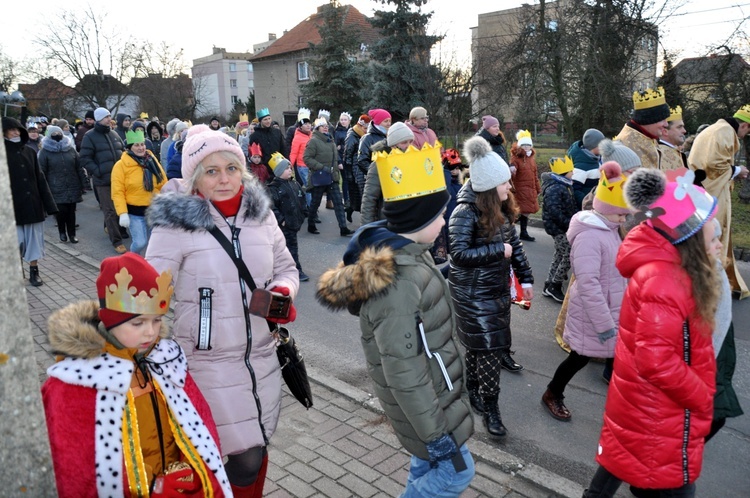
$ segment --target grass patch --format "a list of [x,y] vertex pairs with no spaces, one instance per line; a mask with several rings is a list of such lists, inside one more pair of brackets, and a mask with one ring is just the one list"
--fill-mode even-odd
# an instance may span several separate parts
[[734,247],[750,248],[750,204],[741,203],[737,195],[741,189],[741,184],[736,181],[732,196],[732,239]]
[[550,172],[549,164],[549,160],[553,157],[559,157],[564,158],[568,149],[546,148],[536,148],[536,161],[539,175],[545,172]]

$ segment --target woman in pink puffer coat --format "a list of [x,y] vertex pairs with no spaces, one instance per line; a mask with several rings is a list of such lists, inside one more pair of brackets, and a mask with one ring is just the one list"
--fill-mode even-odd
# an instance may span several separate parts
[[[209,231],[215,226],[233,243],[235,254],[245,262],[258,288],[264,288],[294,297],[299,287],[298,272],[270,207],[270,201],[264,187],[246,171],[244,156],[239,146],[231,137],[201,125],[191,128],[183,147],[182,180],[171,180],[160,195],[154,198],[146,215],[153,230],[145,258],[159,271],[171,270],[174,280],[174,337],[185,352],[191,374],[208,402],[217,425],[223,456],[229,457],[225,466],[234,496],[261,498],[268,458],[266,448],[277,426],[281,399],[281,374],[274,340],[265,319],[248,313],[250,290],[239,277],[238,270],[230,256]],[[296,314],[293,309],[288,319],[293,320]]]

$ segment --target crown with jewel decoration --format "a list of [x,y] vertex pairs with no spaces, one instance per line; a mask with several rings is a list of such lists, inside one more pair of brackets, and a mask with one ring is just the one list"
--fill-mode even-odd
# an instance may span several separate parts
[[168,312],[170,300],[174,290],[171,284],[172,278],[171,271],[167,270],[156,278],[157,288],[152,288],[149,292],[143,291],[138,293],[136,287],[130,287],[133,277],[124,266],[115,276],[116,284],[111,284],[106,288],[104,300],[106,309],[134,314],[153,314],[162,315]]
[[636,91],[633,94],[634,110],[640,110],[647,109],[661,105],[666,105],[666,101],[664,88],[659,86],[656,90],[649,88],[642,92]]
[[669,122],[679,120],[683,120],[682,112],[682,108],[678,104],[674,109],[670,108],[670,115],[667,120]]
[[426,142],[421,150],[412,145],[404,152],[397,148],[393,148],[389,154],[384,151],[373,153],[373,159],[376,163],[381,185],[384,201],[388,202],[424,196],[447,189],[441,161],[441,144],[437,140],[433,146]]
[[238,116],[239,123],[240,122],[247,122],[249,121],[249,117],[247,113],[243,113]]
[[555,157],[550,160],[550,168],[552,172],[558,175],[563,175],[573,170],[574,166],[573,162],[567,155],[563,158]]

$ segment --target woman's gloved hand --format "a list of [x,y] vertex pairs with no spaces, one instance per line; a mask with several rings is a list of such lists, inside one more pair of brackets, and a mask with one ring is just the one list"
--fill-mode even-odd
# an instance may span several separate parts
[[119,225],[124,228],[128,228],[130,224],[130,221],[128,213],[124,213],[119,216]]
[[[289,323],[295,321],[297,314],[296,309],[293,303],[290,303],[289,312],[287,318],[267,318],[267,320],[281,325]],[[268,289],[272,292],[276,292],[285,296],[290,296],[290,292],[289,288],[281,286],[277,286],[270,289]]]

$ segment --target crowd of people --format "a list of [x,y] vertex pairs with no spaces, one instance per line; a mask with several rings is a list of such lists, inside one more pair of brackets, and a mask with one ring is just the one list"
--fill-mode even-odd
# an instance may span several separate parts
[[[213,117],[208,125],[128,116],[97,107],[73,131],[66,119],[22,123],[8,117],[2,120],[21,253],[32,285],[42,285],[37,262],[44,257],[44,219],[55,213],[61,243],[77,243],[75,211],[85,191],[93,188],[115,256],[102,260],[95,301],[74,303],[49,317],[50,342],[60,356],[42,390],[60,496],[122,495],[261,497],[268,465],[268,447],[281,411],[281,370],[276,353],[278,326],[295,320],[294,298],[308,275],[302,270],[297,235],[307,220],[308,232],[317,236],[321,203],[333,210],[342,237],[351,237],[340,264],[321,275],[315,291],[319,303],[333,310],[347,310],[358,317],[367,369],[386,415],[412,460],[403,496],[459,496],[474,478],[474,461],[466,444],[474,430],[472,411],[478,414],[491,437],[506,438],[499,400],[502,370],[518,374],[524,367],[512,357],[511,306],[534,300],[534,276],[523,245],[537,240],[528,231],[529,217],[541,209],[545,232],[554,239],[554,254],[541,293],[562,305],[553,333],[568,355],[554,371],[540,402],[555,420],[572,420],[563,395],[573,376],[595,358],[605,362],[602,376],[609,386],[594,475],[584,497],[610,497],[626,481],[635,496],[694,496],[705,443],[731,418],[742,413],[731,383],[735,356],[730,300],[749,294],[731,256],[731,182],[749,171],[734,164],[740,141],[750,130],[750,105],[706,128],[685,152],[685,130],[680,109],[670,109],[662,89],[634,93],[634,114],[613,141],[591,128],[539,177],[532,134],[520,129],[510,145],[493,115],[482,116],[478,133],[465,141],[461,151],[441,145],[424,107],[414,107],[406,120],[394,122],[389,110],[374,108],[356,118],[343,111],[334,125],[329,111],[300,108],[295,125],[283,133],[267,107],[229,128]],[[259,289],[292,302],[284,316],[258,314]],[[174,302],[171,332],[162,319]],[[361,227],[351,230],[354,212],[360,212]],[[121,240],[133,237],[129,252]]]

